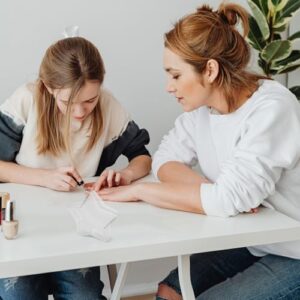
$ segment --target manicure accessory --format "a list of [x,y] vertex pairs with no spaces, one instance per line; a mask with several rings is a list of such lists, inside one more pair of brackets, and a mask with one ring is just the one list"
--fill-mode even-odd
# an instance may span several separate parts
[[109,241],[110,239],[109,231],[110,225],[117,217],[117,211],[108,206],[95,191],[91,191],[86,198],[79,207],[70,208],[69,210],[76,224],[78,234],[85,236],[91,236],[100,240],[105,241]]

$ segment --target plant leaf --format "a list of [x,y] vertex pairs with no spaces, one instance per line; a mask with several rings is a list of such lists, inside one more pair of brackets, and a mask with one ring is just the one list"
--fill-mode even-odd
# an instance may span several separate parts
[[[286,30],[288,21],[286,23],[285,21],[280,24],[274,25],[273,28],[273,32],[275,33],[284,32]],[[276,26],[278,27],[275,27]]]
[[291,54],[292,50],[291,42],[287,40],[281,41],[282,40],[277,40],[270,43],[262,50],[261,55],[262,57],[267,63],[274,62],[285,59],[286,58]]
[[265,61],[260,57],[259,56],[258,63],[259,67],[261,68],[264,73],[264,74],[268,75],[267,69],[267,65]]
[[277,71],[278,74],[288,73],[293,71],[299,68],[300,66],[300,64],[295,64],[297,65],[291,64],[289,65],[288,65]]
[[276,13],[274,4],[272,0],[268,0],[265,2],[267,2],[269,13],[270,14],[269,17],[274,16],[275,12]]
[[280,20],[287,18],[291,18],[300,8],[300,1],[298,0],[289,0],[288,2],[283,9],[279,19]]
[[266,0],[251,0],[253,3],[257,5],[257,6],[266,17],[267,17],[269,12],[268,5],[268,4]]
[[248,3],[253,13],[255,19],[262,34],[264,40],[268,39],[269,35],[270,37],[270,32],[268,24],[266,18],[263,13],[255,3],[250,0],[248,0]]
[[285,26],[289,23],[290,18],[286,18],[282,19],[281,17],[277,18],[276,18],[273,25],[274,28],[279,28]]
[[273,38],[273,40],[282,40],[281,35],[277,33],[274,33]]
[[258,6],[261,10],[263,12],[261,4],[261,1],[259,0],[249,0],[251,1]]
[[294,50],[287,58],[276,62],[271,64],[271,69],[275,71],[276,70],[279,74],[284,73],[290,72],[296,69],[300,66],[300,50]]
[[277,11],[281,11],[287,4],[289,0],[272,0],[273,4],[275,2],[277,2],[276,5],[274,4],[276,12]]
[[299,31],[295,33],[288,38],[288,40],[293,41],[291,40],[299,39],[300,37],[300,31]]
[[265,16],[268,17],[269,12],[268,3],[266,0],[259,0],[261,9]]
[[299,101],[300,99],[300,86],[295,86],[289,89],[294,95],[295,93],[295,95]]
[[294,63],[298,63],[298,62],[300,59],[300,50],[293,50],[290,55],[286,58],[282,60],[278,61],[274,64],[274,67],[279,66],[284,66],[288,64]]
[[255,19],[251,16],[249,16],[249,33],[247,38],[249,43],[257,50],[261,51],[265,46],[265,42],[263,39],[261,32]]

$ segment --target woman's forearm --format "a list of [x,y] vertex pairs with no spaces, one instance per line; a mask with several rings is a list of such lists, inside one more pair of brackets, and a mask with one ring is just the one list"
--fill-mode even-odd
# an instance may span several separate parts
[[44,177],[44,170],[40,169],[35,169],[19,165],[15,163],[11,162],[0,161],[0,182],[10,182],[23,184],[38,185],[42,185],[42,181]]
[[141,183],[137,185],[136,191],[136,195],[137,199],[140,199],[151,204],[164,208],[170,209],[187,211],[196,213],[205,214],[205,213],[202,207],[200,195],[200,184],[194,183],[195,184],[172,183]]
[[171,161],[162,165],[159,169],[158,173],[158,177],[161,182],[174,182],[189,184],[200,184],[203,182],[208,182],[205,178],[200,175],[189,167],[180,162],[172,161]]
[[134,181],[149,174],[149,173],[151,169],[151,157],[150,157],[146,155],[140,155],[131,160],[126,168],[123,169],[122,172],[127,173],[130,175],[131,181]]

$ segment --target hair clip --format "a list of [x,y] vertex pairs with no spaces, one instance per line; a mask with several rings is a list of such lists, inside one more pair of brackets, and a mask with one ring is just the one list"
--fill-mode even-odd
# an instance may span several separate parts
[[75,25],[69,25],[71,26],[67,26],[64,31],[63,34],[65,38],[76,37],[80,36],[79,35],[79,26]]

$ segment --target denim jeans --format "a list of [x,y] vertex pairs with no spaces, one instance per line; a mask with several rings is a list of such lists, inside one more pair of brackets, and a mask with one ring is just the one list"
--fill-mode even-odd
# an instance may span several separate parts
[[[196,254],[192,255],[190,259],[191,267],[191,276],[192,286],[197,300],[216,300],[220,299],[225,300],[261,300],[272,299],[291,300],[300,299],[300,260],[274,255],[268,255],[261,257],[254,256],[245,248],[234,249]],[[173,288],[177,293],[181,294],[177,268],[175,269],[161,282]],[[156,300],[164,300],[160,296]]]
[[0,279],[0,300],[48,300],[48,294],[53,294],[54,299],[59,300],[86,300],[107,299],[102,294],[103,284],[100,280],[100,267],[91,267],[93,268],[78,269],[66,271],[56,272],[34,275]]

